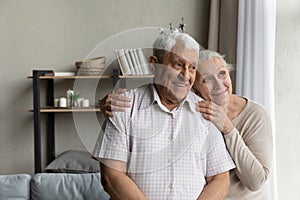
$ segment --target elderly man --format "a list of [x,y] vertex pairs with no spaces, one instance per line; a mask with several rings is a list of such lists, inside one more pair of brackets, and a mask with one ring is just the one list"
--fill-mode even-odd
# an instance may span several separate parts
[[148,60],[154,74],[154,83],[145,85],[139,88],[130,91],[124,94],[132,100],[132,106],[123,112],[117,113],[107,121],[104,135],[101,140],[98,140],[94,150],[93,156],[101,161],[101,173],[103,186],[112,199],[146,199],[150,200],[169,199],[211,199],[222,199],[227,195],[229,184],[229,177],[228,172],[234,165],[225,147],[223,139],[217,128],[210,122],[204,119],[195,109],[195,103],[202,99],[190,91],[195,79],[198,60],[199,44],[192,38],[186,34],[177,32],[171,33],[161,33],[153,45],[153,55]]

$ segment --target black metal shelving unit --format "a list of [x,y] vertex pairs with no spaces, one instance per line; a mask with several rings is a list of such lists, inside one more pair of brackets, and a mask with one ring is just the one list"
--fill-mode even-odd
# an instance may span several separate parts
[[[42,173],[42,156],[41,127],[41,115],[44,114],[47,116],[46,131],[46,157],[47,155],[46,162],[48,164],[55,159],[55,114],[60,113],[85,112],[100,112],[100,108],[76,109],[64,109],[54,108],[54,81],[57,79],[75,79],[79,78],[86,79],[112,78],[114,88],[126,88],[126,79],[131,78],[150,78],[154,76],[121,76],[118,69],[113,69],[113,76],[75,76],[57,77],[47,74],[54,74],[53,70],[32,70],[32,76],[27,78],[32,78],[33,84],[33,107],[32,111],[34,116],[33,124],[34,122],[34,173]],[[41,80],[46,82],[46,91],[46,102],[47,106],[41,106]]]
[[[47,164],[48,164],[55,159],[55,114],[58,113],[66,112],[70,113],[75,112],[100,112],[100,108],[68,109],[58,109],[54,108],[54,79],[72,79],[81,78],[88,79],[105,77],[106,78],[113,78],[113,83],[117,83],[119,75],[118,76],[118,71],[114,72],[114,76],[84,76],[62,77],[49,76],[46,74],[53,74],[53,70],[32,70],[32,77],[33,83],[33,110],[32,110],[34,117],[33,124],[34,122],[34,173],[42,173],[42,153],[41,130],[41,114],[46,114],[47,118],[46,129],[46,160]],[[46,81],[46,107],[41,107],[41,81]]]

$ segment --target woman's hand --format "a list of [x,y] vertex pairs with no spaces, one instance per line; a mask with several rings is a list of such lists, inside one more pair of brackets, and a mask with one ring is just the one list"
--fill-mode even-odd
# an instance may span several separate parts
[[196,110],[200,112],[205,119],[209,120],[214,123],[217,128],[224,134],[228,134],[234,127],[231,121],[226,114],[226,113],[223,107],[220,106],[211,101],[206,101],[204,100],[197,103],[196,104]]
[[99,103],[100,109],[103,114],[107,117],[112,117],[115,111],[116,112],[124,112],[125,110],[125,108],[131,107],[131,99],[123,95],[126,91],[126,89],[118,89],[116,90],[111,92],[102,99]]

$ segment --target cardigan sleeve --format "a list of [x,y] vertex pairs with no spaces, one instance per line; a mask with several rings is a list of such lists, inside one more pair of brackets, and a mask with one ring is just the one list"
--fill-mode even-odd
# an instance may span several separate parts
[[267,180],[269,174],[272,161],[272,132],[270,119],[264,110],[261,108],[249,115],[238,124],[240,131],[235,128],[228,134],[224,136],[226,145],[229,152],[236,165],[235,173],[243,184],[250,190],[253,191],[259,190]]

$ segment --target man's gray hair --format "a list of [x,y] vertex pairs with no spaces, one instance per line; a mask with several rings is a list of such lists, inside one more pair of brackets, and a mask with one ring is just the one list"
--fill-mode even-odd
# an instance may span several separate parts
[[175,31],[171,33],[169,33],[161,32],[158,38],[154,41],[153,46],[153,55],[157,57],[160,62],[162,62],[163,57],[166,52],[171,52],[173,47],[176,43],[177,42],[181,42],[186,49],[190,50],[194,50],[197,52],[199,52],[200,48],[200,46],[198,42],[193,38],[189,35],[185,33],[177,32],[179,31]]
[[219,59],[224,63],[226,67],[229,72],[233,70],[234,69],[232,65],[227,63],[225,59],[224,60],[225,55],[222,55],[215,51],[209,50],[203,50],[199,52],[199,59],[200,61],[203,60],[214,58],[214,57]]

